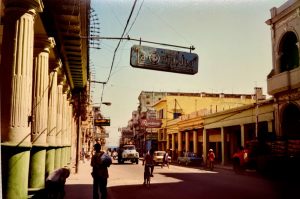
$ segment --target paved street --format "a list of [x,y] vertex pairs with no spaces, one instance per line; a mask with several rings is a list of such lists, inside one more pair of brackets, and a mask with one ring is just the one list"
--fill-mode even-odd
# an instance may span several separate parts
[[[249,199],[292,198],[291,195],[295,196],[296,192],[295,189],[297,185],[294,185],[277,180],[266,179],[254,173],[250,172],[239,176],[229,169],[217,168],[213,172],[197,168],[182,167],[171,165],[169,169],[166,167],[162,168],[156,165],[154,172],[154,178],[152,178],[150,189],[142,186],[143,178],[143,167],[141,163],[137,164],[126,163],[121,165],[113,163],[109,169],[108,191],[109,199],[138,198],[148,199],[167,198],[177,199],[187,198],[191,199],[196,198],[207,198],[211,199],[218,198],[228,198],[232,199],[237,198]],[[92,198],[92,178],[90,174],[91,169],[87,161],[83,164],[81,162],[78,174],[72,174],[68,179],[66,183],[66,199],[71,199]]]

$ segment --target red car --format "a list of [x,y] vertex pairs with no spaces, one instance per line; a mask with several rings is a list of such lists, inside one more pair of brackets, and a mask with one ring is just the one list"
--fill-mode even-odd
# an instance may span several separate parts
[[257,142],[252,142],[247,144],[246,148],[240,147],[239,151],[235,153],[234,154],[232,158],[233,158],[233,167],[234,171],[238,173],[239,172],[246,169],[256,169],[256,165],[257,149]]

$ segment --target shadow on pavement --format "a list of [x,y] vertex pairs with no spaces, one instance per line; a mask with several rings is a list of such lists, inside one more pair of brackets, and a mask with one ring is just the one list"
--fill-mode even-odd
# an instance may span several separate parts
[[65,199],[92,199],[93,197],[93,189],[92,184],[73,184],[69,185],[65,185],[65,190],[66,194],[65,195]]
[[159,175],[164,175],[165,177],[179,179],[179,181],[174,183],[152,183],[149,188],[142,185],[129,185],[109,187],[110,199],[133,199],[137,198],[148,199],[181,199],[185,198],[192,199],[199,199],[197,198],[206,199],[241,199],[239,198],[248,199],[264,199],[268,198],[277,199],[294,198],[295,194],[298,194],[298,190],[296,185],[292,186],[288,186],[284,183],[273,182],[266,179],[254,177],[249,180],[249,175],[246,179],[238,175],[220,175],[217,173],[162,173]]

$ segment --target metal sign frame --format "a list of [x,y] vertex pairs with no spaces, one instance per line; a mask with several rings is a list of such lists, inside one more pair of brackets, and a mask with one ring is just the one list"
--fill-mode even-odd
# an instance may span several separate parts
[[145,46],[137,45],[133,45],[131,48],[130,61],[130,65],[133,67],[147,69],[162,71],[193,75],[198,72],[198,55],[194,53],[186,52],[156,48]]
[[94,126],[110,126],[110,119],[108,118],[102,118],[98,119],[94,119]]

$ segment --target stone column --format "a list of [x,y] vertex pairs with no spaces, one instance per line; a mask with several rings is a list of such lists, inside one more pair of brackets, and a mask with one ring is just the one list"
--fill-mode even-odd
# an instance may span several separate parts
[[60,60],[58,60],[54,63],[51,63],[50,69],[51,69],[49,76],[49,92],[48,113],[48,123],[47,138],[47,142],[49,146],[47,150],[46,159],[46,176],[47,176],[52,172],[54,171],[55,165],[55,151],[56,143],[57,123],[56,124],[57,116],[57,75],[58,71],[61,66],[62,65]]
[[171,143],[172,155],[171,159],[172,157],[172,160],[178,161],[176,160],[175,159],[175,155],[174,157],[175,151],[175,135],[173,132],[171,135],[171,140],[172,138]]
[[221,150],[222,160],[221,164],[224,165],[225,161],[225,138],[224,127],[221,127]]
[[170,142],[169,135],[170,134],[166,133],[166,150],[169,150],[170,148]]
[[178,156],[181,156],[182,152],[182,132],[179,131],[178,134]]
[[48,114],[48,88],[49,80],[48,76],[49,66],[49,58],[50,48],[53,47],[53,39],[42,37],[36,37],[35,49],[35,53],[33,79],[33,114],[34,120],[32,126],[32,135],[31,135],[33,147],[31,151],[30,167],[29,178],[29,187],[30,191],[35,191],[44,188],[45,177],[46,155],[46,148],[48,147],[47,140]]
[[198,141],[197,130],[194,130],[193,133],[193,151],[196,155],[198,152]]
[[273,122],[271,121],[266,122],[268,123],[268,132],[271,133],[273,132]]
[[240,125],[241,129],[241,146],[243,146],[244,148],[245,144],[245,125],[243,124]]
[[[72,109],[73,111],[73,106],[70,101],[69,103],[68,110],[69,110],[68,113],[69,113],[68,126],[67,143],[67,164],[70,165],[71,161],[71,151],[72,135],[72,131],[73,119],[72,114],[73,116]],[[70,100],[71,102],[71,99]]]
[[57,87],[57,112],[56,129],[57,127],[56,136],[56,145],[57,147],[55,151],[55,169],[57,169],[61,167],[61,151],[62,141],[61,143],[62,135],[62,116],[63,98],[63,84],[64,78],[60,76],[58,81],[59,83]]
[[67,102],[68,89],[64,89],[63,97],[62,114],[62,129],[61,142],[62,146],[61,159],[61,167],[67,166],[66,165],[67,159],[66,155],[67,137],[67,119],[68,115],[67,111],[68,101]]
[[208,138],[207,140],[208,136],[207,135],[207,131],[204,127],[203,132],[203,159],[204,163],[206,163],[207,153],[207,146]]
[[18,198],[23,199],[27,198],[28,188],[28,176],[30,155],[31,141],[32,83],[33,59],[34,18],[37,12],[41,12],[43,8],[39,1],[31,0],[24,1],[20,0],[13,1],[4,1],[5,7],[3,21],[3,32],[1,56],[1,72],[2,74],[0,82],[1,95],[6,97],[1,97],[1,153],[2,159],[1,163],[2,173],[2,190],[3,198],[10,199]]
[[189,150],[190,145],[189,140],[189,133],[187,130],[185,133],[185,151],[188,152]]

